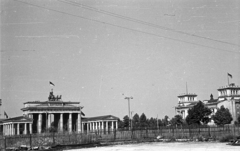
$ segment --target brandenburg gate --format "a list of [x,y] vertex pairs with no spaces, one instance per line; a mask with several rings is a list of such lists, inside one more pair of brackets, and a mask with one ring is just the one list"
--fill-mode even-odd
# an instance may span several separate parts
[[48,130],[53,130],[59,132],[75,132],[82,133],[82,132],[86,133],[96,131],[108,131],[118,129],[118,122],[119,118],[111,115],[91,117],[87,118],[88,117],[81,117],[86,115],[82,111],[83,107],[80,106],[80,102],[67,102],[62,100],[61,96],[55,96],[52,89],[50,93],[47,101],[40,101],[24,102],[24,108],[21,109],[23,112],[24,117],[27,117],[32,120],[31,129],[32,133],[42,133],[50,131]]
[[55,131],[61,132],[66,131],[71,132],[73,131],[80,132],[82,131],[81,122],[81,115],[85,115],[84,114],[81,110],[83,107],[80,106],[80,102],[68,102],[62,101],[61,96],[54,96],[53,91],[51,91],[48,98],[48,101],[41,102],[39,101],[25,102],[24,104],[24,108],[20,109],[23,111],[23,115],[28,117],[31,119],[33,119],[32,128],[33,133],[40,133],[49,131],[51,129],[55,129]]

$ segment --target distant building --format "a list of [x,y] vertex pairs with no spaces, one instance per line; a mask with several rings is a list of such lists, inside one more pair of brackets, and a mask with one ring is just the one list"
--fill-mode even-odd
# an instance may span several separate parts
[[194,105],[198,103],[197,99],[197,95],[192,93],[184,93],[186,94],[182,94],[178,96],[178,106],[175,107],[176,113],[182,116],[184,120],[187,117],[188,113],[188,109],[192,108]]
[[235,85],[234,83],[233,83],[226,86],[222,87],[218,89],[218,102],[217,107],[219,108],[223,105],[224,107],[229,109],[229,110],[232,115],[233,119],[233,123],[235,122],[240,115],[240,87]]
[[[203,102],[205,105],[206,106],[212,110],[212,115],[213,115],[217,112],[217,108],[219,108],[223,105],[226,108],[228,108],[233,118],[232,124],[235,122],[240,115],[240,87],[235,85],[234,83],[225,86],[218,89],[218,98],[216,99],[214,99],[212,94],[210,95],[210,99],[208,100],[203,100]],[[192,108],[198,101],[197,100],[197,95],[195,94],[183,94],[178,96],[178,106],[175,107],[176,113],[177,114],[182,115],[183,119],[184,119],[187,117],[188,113],[188,109]],[[214,124],[214,122],[212,121],[208,124]]]
[[4,119],[0,119],[0,135],[13,135],[28,134],[32,134],[32,121],[33,123],[32,119],[31,119],[27,117],[22,116],[18,116],[18,117]]

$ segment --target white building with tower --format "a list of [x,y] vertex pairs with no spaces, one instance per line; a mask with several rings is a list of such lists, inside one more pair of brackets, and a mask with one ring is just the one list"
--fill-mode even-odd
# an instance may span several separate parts
[[184,120],[187,117],[188,113],[188,109],[193,107],[196,103],[197,105],[198,100],[197,102],[197,95],[192,93],[185,93],[178,96],[178,106],[175,107],[176,113],[182,116]]
[[[210,99],[208,100],[204,100],[202,101],[205,105],[206,106],[212,110],[212,115],[213,115],[218,111],[216,110],[222,106],[222,105],[226,108],[228,108],[233,118],[232,124],[237,121],[237,119],[240,115],[240,87],[235,85],[234,83],[229,84],[229,85],[221,87],[218,90],[217,88],[218,94],[218,98],[216,99],[214,99],[212,94],[210,95]],[[175,108],[176,114],[181,115],[183,118],[184,119],[187,117],[188,113],[188,109],[192,108],[194,105],[198,103],[197,96],[198,95],[194,94],[187,93],[178,96],[178,104]],[[211,121],[210,124],[213,124],[213,121]]]

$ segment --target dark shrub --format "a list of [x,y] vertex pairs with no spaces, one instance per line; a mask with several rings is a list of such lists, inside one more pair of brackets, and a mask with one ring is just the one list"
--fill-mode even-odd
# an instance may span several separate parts
[[228,142],[236,138],[232,135],[225,135],[227,136],[223,136],[218,140],[221,142]]

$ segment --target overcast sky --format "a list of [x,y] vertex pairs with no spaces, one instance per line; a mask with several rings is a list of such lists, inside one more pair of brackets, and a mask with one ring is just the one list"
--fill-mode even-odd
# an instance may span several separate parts
[[[63,0],[2,0],[1,5],[1,97],[3,103],[0,112],[6,111],[10,117],[21,115],[24,102],[38,100],[46,102],[50,91],[52,87],[56,95],[62,95],[63,101],[80,101],[84,107],[83,111],[87,117],[113,114],[122,119],[128,112],[128,105],[125,96],[132,96],[131,105],[131,112],[140,114],[145,113],[147,117],[157,117],[162,118],[166,115],[173,117],[178,95],[186,92],[186,81],[188,85],[188,92],[198,94],[198,100],[205,100],[210,98],[210,94],[217,98],[217,88],[227,85],[227,73],[232,74],[233,78],[229,80],[240,86],[240,41],[239,37],[240,11],[240,0],[201,0],[195,1],[187,0],[67,0],[73,2],[67,2]],[[55,87],[49,86],[49,81],[54,83]]]

